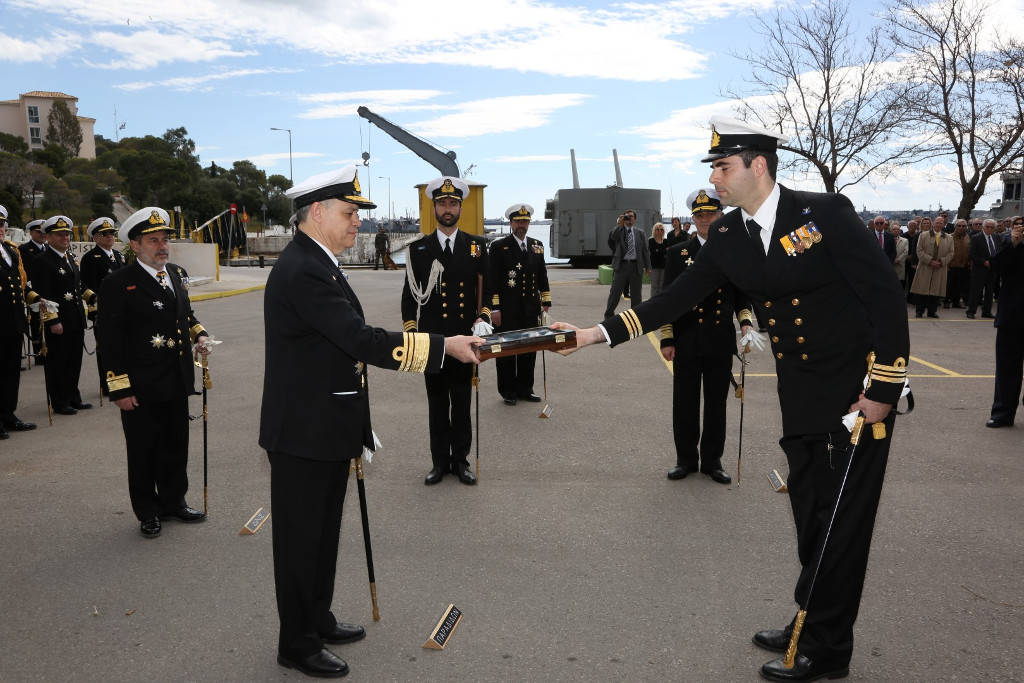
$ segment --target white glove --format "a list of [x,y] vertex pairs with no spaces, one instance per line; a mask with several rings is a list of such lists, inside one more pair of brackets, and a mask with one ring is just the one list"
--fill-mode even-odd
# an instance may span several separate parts
[[202,341],[197,342],[196,346],[205,349],[209,352],[212,352],[214,346],[224,342],[217,340],[211,335],[206,335],[200,340]]
[[[757,331],[751,326],[746,334],[742,334],[739,340],[739,344],[742,349],[749,344],[757,351],[763,351],[766,344],[766,337]],[[743,331],[741,330],[738,334],[739,334]]]
[[374,444],[374,448],[372,450],[365,446],[361,455],[367,464],[371,463],[376,450],[381,448],[381,443],[375,431],[371,430]]
[[490,335],[493,333],[493,326],[486,322],[481,320],[473,325],[472,332],[474,335],[482,337]]
[[542,311],[540,318],[540,322],[541,326],[549,326],[552,322],[552,320],[549,311]]
[[39,300],[29,305],[29,307],[32,311],[37,313],[40,312],[40,305],[42,305],[48,312],[57,313],[59,309],[59,303],[40,298]]

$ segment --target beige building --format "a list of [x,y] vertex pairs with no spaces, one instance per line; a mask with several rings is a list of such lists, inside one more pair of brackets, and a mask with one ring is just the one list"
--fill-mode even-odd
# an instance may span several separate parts
[[0,131],[20,137],[28,142],[30,150],[41,149],[45,146],[45,139],[48,117],[54,102],[63,100],[77,119],[81,127],[83,138],[79,153],[80,158],[94,159],[96,155],[94,132],[95,119],[78,115],[78,98],[61,92],[33,91],[21,94],[16,100],[0,100]]

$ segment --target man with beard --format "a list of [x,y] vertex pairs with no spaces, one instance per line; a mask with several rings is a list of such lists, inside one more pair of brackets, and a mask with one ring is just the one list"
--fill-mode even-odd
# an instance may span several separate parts
[[[463,200],[470,194],[469,186],[460,178],[443,176],[426,183],[425,194],[433,203],[438,229],[409,245],[405,281],[401,303],[403,326],[406,332],[428,332],[452,336],[490,333],[490,308],[482,303],[491,301],[485,289],[489,281],[486,239],[461,231],[458,226]],[[472,442],[472,428],[470,416],[473,364],[449,358],[439,373],[425,375],[432,467],[425,479],[425,485],[437,484],[448,473],[456,474],[462,483],[473,486],[477,479],[469,469],[468,456]]]
[[188,445],[188,396],[194,392],[193,348],[204,356],[209,353],[208,334],[193,313],[187,290],[188,275],[183,268],[168,262],[170,238],[174,231],[168,213],[160,207],[147,207],[132,214],[120,227],[121,241],[129,243],[136,256],[136,262],[107,276],[102,282],[97,330],[104,375],[111,400],[118,406],[125,437],[130,501],[144,538],[155,538],[161,534],[161,520],[171,518],[187,523],[203,522],[206,513],[189,507],[186,502]]
[[[510,221],[511,235],[492,241],[489,250],[489,267],[492,279],[491,319],[499,332],[538,326],[542,309],[546,313],[551,306],[551,302],[542,241],[526,236],[534,209],[529,204],[519,203],[507,208],[505,218]],[[503,357],[495,359],[498,391],[506,405],[514,406],[520,398],[531,403],[543,400],[533,392],[536,352]]]
[[[95,246],[82,257],[81,269],[83,286],[98,293],[102,282],[107,276],[126,265],[122,253],[113,249],[117,233],[113,219],[108,217],[100,217],[91,222],[87,229],[87,235],[93,239]],[[103,373],[102,351],[97,343],[96,352],[97,367],[100,377],[100,384],[103,396],[108,396],[109,392]],[[93,321],[96,317],[96,308],[91,306],[88,316]],[[94,322],[94,335],[98,341],[99,335]]]
[[[42,230],[44,219],[35,219],[26,224],[25,229],[31,238],[17,247],[21,254],[21,260],[30,285],[32,278],[32,268],[36,257],[43,253],[47,247],[45,235]],[[34,361],[38,366],[46,362],[41,353],[41,325],[40,314],[37,309],[30,312],[29,329],[28,333],[32,344]]]
[[[698,470],[720,484],[731,484],[731,478],[722,468],[721,462],[726,436],[726,405],[732,377],[732,359],[737,350],[732,318],[735,314],[744,335],[753,334],[752,310],[744,295],[729,283],[708,295],[697,307],[686,312],[677,321],[661,328],[661,351],[664,358],[673,364],[673,428],[677,463],[667,474],[669,480],[679,480]],[[710,225],[723,215],[719,194],[711,187],[693,191],[687,199],[698,233],[690,240],[670,249],[666,266],[666,288],[692,264],[708,238]],[[703,434],[700,419],[702,384],[704,399]]]

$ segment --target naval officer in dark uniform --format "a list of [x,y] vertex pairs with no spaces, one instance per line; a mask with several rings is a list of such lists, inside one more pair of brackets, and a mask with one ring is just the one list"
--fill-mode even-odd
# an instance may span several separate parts
[[[732,320],[735,315],[744,334],[753,334],[752,310],[744,295],[731,284],[724,284],[675,321],[661,328],[661,351],[664,358],[673,363],[673,431],[676,450],[676,464],[666,475],[672,480],[681,479],[698,470],[720,484],[731,484],[731,477],[723,470],[721,462],[726,436],[726,407],[732,376],[732,359],[737,350]],[[704,188],[691,193],[687,200],[698,232],[691,240],[670,246],[666,256],[665,289],[692,264],[708,238],[710,224],[722,216],[722,206],[715,188]],[[700,419],[702,385],[704,398],[703,432]]]
[[[469,335],[478,323],[486,323],[483,328],[490,328],[490,298],[485,290],[489,283],[487,246],[484,237],[469,234],[459,229],[462,202],[469,194],[469,186],[461,178],[441,177],[426,183],[425,194],[432,200],[438,229],[410,244],[407,251],[407,275],[402,294],[401,307],[404,328],[406,332],[422,331],[447,335]],[[441,372],[425,376],[432,468],[425,478],[425,485],[437,484],[448,473],[455,473],[463,484],[473,485],[477,480],[469,468],[468,457],[472,442],[472,426],[470,416],[473,364],[447,361]]]
[[[542,241],[526,236],[534,209],[529,204],[519,203],[507,208],[505,218],[510,221],[511,234],[490,242],[488,267],[493,281],[489,289],[492,294],[490,315],[496,332],[534,327],[540,324],[541,312],[547,313],[552,303],[544,256]],[[515,405],[518,399],[539,403],[542,398],[534,393],[534,376],[536,352],[496,358],[497,390],[507,405]]]
[[[35,260],[47,247],[45,236],[41,229],[45,219],[35,219],[24,226],[29,235],[30,239],[18,246],[21,257],[22,265],[27,275],[29,287],[31,286],[32,266]],[[41,354],[41,322],[39,310],[35,309],[30,312],[29,327],[28,333],[31,341],[35,363],[39,365],[46,363]]]
[[8,214],[6,208],[0,204],[0,440],[9,438],[8,431],[28,431],[36,428],[35,424],[22,422],[14,413],[17,408],[20,382],[21,360],[24,338],[27,328],[26,303],[32,303],[39,298],[27,285],[27,276],[23,267],[21,253],[13,243],[6,240]]
[[[798,554],[802,569],[796,584],[795,601],[808,612],[792,670],[780,658],[764,664],[760,673],[768,679],[805,681],[846,676],[853,649],[853,627],[859,607],[875,517],[884,477],[897,402],[906,380],[909,340],[906,310],[894,271],[844,195],[795,192],[775,183],[777,135],[731,119],[712,118],[712,142],[706,161],[713,162],[711,180],[725,205],[740,207],[715,222],[694,264],[658,297],[577,333],[580,347],[603,341],[615,346],[679,317],[720,286],[732,282],[760,308],[772,339],[783,425],[781,444],[789,464],[788,486],[796,529]],[[860,410],[870,426],[860,438],[809,605],[806,596],[848,460],[850,433],[842,424],[843,415]],[[753,642],[766,649],[784,652],[792,624],[785,628],[757,632]],[[874,354],[865,389],[863,383],[868,355]]]
[[360,302],[334,256],[354,245],[360,224],[358,210],[376,206],[361,196],[355,165],[308,178],[285,193],[295,202],[297,227],[293,242],[283,250],[268,279],[264,301],[265,339],[265,371],[259,442],[268,452],[270,462],[275,590],[280,620],[278,663],[311,676],[340,677],[349,671],[346,663],[324,647],[325,643],[341,644],[365,637],[362,626],[338,622],[331,610],[343,504],[351,460],[376,447],[370,417],[367,364],[408,372],[437,372],[443,364],[475,361],[471,343],[483,341],[472,336],[446,339],[437,334],[391,332],[367,325]]
[[64,415],[74,415],[80,410],[92,408],[91,404],[83,402],[79,388],[86,323],[85,305],[94,303],[95,293],[82,287],[79,268],[70,249],[73,221],[65,215],[49,217],[42,226],[49,246],[31,264],[31,279],[34,290],[43,298],[58,303],[58,311],[48,310],[41,315],[47,349],[45,365],[46,386],[55,412]]
[[997,313],[994,323],[996,328],[996,366],[994,396],[990,417],[986,423],[986,427],[999,428],[1013,425],[1018,406],[1021,402],[1022,379],[1024,375],[1024,218],[1017,216],[1012,219],[1010,234],[1001,243],[1001,248],[992,258],[993,268],[1002,281]]
[[[100,217],[91,222],[87,229],[87,235],[94,240],[95,246],[81,258],[81,274],[83,286],[95,292],[99,292],[102,281],[109,275],[126,264],[123,255],[113,247],[118,233],[113,219],[108,217]],[[102,352],[97,343],[96,352],[97,367],[100,377],[101,393],[105,396],[110,394],[103,374]],[[96,321],[96,306],[89,306],[88,319]],[[94,323],[94,335],[98,341],[99,335]]]
[[208,334],[193,313],[188,294],[188,276],[184,269],[168,261],[170,238],[174,233],[167,211],[158,207],[147,207],[132,214],[120,227],[120,239],[130,245],[136,256],[135,262],[108,275],[101,284],[96,328],[105,381],[112,401],[118,406],[125,437],[130,500],[144,538],[154,538],[162,532],[161,519],[173,518],[186,523],[203,522],[206,514],[187,505],[185,497],[188,488],[187,467],[189,435],[188,396],[195,392],[193,349],[204,354],[209,353]]

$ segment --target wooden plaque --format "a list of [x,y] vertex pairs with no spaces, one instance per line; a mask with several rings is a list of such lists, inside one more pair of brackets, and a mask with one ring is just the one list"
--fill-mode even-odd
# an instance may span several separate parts
[[453,604],[449,604],[427,641],[423,644],[422,648],[441,650],[445,648],[450,637],[461,620],[462,616],[462,612]]
[[772,469],[767,475],[768,479],[773,490],[779,493],[787,493],[788,489],[785,481],[780,474],[777,469]]
[[576,330],[556,330],[549,327],[536,327],[525,329],[501,332],[483,337],[484,343],[477,347],[478,356],[481,360],[547,350],[556,351],[565,348],[572,348],[576,346]]
[[271,515],[261,506],[249,519],[239,532],[240,535],[250,535],[255,534]]

